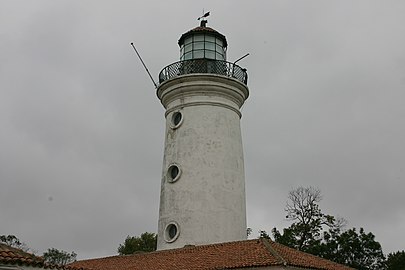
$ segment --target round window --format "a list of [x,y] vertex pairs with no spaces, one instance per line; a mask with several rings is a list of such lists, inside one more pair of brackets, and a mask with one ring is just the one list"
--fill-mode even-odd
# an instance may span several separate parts
[[172,183],[178,180],[181,174],[181,171],[178,165],[174,164],[173,164],[168,167],[166,175],[167,180]]
[[171,222],[166,226],[165,231],[164,237],[166,242],[170,243],[175,241],[178,237],[179,235],[179,231],[178,224],[174,222]]
[[171,128],[176,129],[174,128],[178,128],[181,124],[183,120],[183,116],[181,112],[177,111],[172,114],[171,121]]

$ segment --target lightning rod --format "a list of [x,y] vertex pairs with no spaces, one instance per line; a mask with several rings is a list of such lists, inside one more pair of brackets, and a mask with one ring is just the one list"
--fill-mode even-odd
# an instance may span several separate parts
[[156,83],[150,73],[147,67],[141,57],[134,45],[132,41],[131,43],[131,47],[132,46],[137,55],[144,67],[146,71],[153,83],[156,89],[158,87]]

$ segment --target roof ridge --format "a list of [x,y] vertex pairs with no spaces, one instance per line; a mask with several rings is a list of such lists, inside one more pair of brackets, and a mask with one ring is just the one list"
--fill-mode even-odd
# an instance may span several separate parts
[[285,266],[287,265],[287,261],[272,247],[271,243],[273,243],[272,239],[260,238],[261,241],[270,253],[279,260],[280,260],[283,266]]
[[[355,269],[351,267],[340,263],[338,263],[329,259],[324,258],[317,255],[300,250],[296,249],[280,243],[274,242],[276,241],[270,241],[273,245],[277,246],[295,253],[299,253],[308,257],[311,257],[317,260],[322,261],[331,265],[342,267],[346,269],[351,269]],[[298,265],[292,261],[287,261],[287,265],[294,267]],[[325,269],[329,269],[329,268],[322,266],[313,266],[315,267],[314,269],[324,270]],[[275,249],[273,246],[271,248]]]
[[[212,247],[224,246],[235,245],[242,242],[255,242],[259,239],[248,239],[246,240],[241,240],[225,242],[197,245],[187,245],[183,247],[176,248],[163,250],[158,250],[150,252],[140,253],[139,255],[141,255],[151,253],[160,253],[160,252],[164,253],[168,252],[169,253],[182,251],[186,251],[198,249],[206,249]],[[129,254],[132,255],[137,255],[139,254]]]

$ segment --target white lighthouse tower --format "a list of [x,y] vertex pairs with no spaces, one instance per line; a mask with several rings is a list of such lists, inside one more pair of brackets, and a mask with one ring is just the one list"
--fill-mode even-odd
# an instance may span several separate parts
[[240,124],[241,113],[240,108],[248,97],[247,76],[246,70],[234,64],[226,61],[227,42],[225,36],[206,25],[207,21],[202,19],[201,25],[183,34],[178,41],[180,48],[180,61],[169,65],[160,72],[157,94],[166,111],[166,125],[158,229],[158,250],[177,248],[187,245],[197,245],[241,240],[246,239],[246,214],[244,164]]

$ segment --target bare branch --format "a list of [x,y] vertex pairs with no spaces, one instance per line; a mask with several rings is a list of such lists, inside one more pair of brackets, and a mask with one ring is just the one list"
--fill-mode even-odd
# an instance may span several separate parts
[[300,187],[289,192],[288,199],[285,210],[287,213],[286,219],[293,221],[299,220],[298,221],[304,224],[308,224],[314,216],[320,215],[320,211],[317,203],[319,203],[322,199],[320,190],[316,188],[312,187]]

